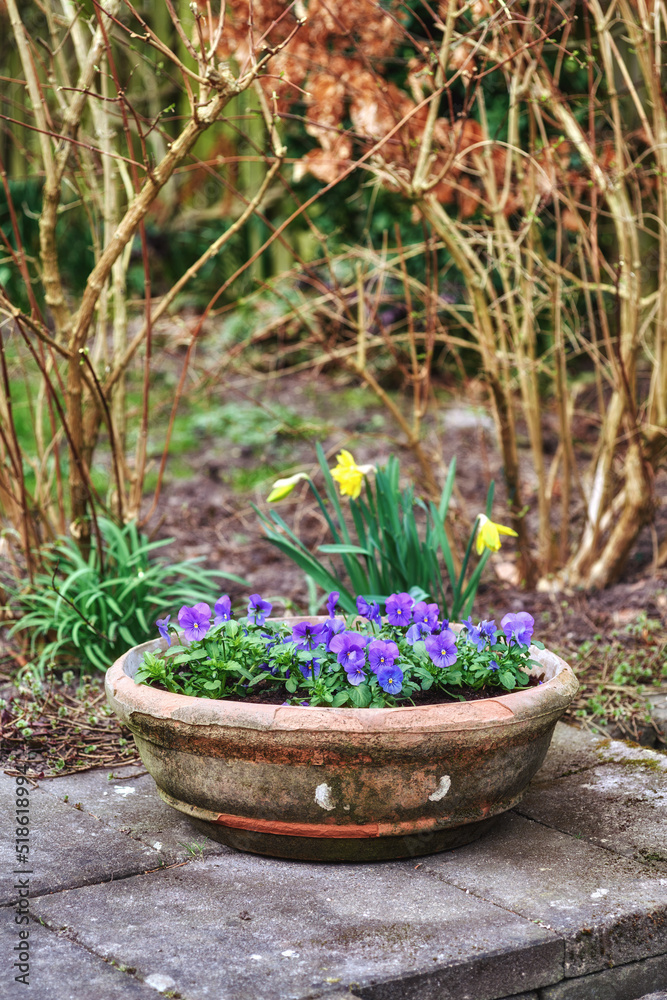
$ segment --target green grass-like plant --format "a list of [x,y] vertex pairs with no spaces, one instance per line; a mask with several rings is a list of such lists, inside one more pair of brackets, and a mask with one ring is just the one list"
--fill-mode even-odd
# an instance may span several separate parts
[[101,555],[94,539],[88,556],[84,557],[73,539],[62,536],[44,549],[42,556],[44,569],[35,575],[34,580],[13,588],[12,601],[21,615],[9,635],[28,630],[32,670],[42,677],[50,666],[63,668],[80,665],[83,670],[105,670],[128,648],[151,638],[155,632],[155,616],[177,603],[190,604],[207,599],[222,579],[231,579],[247,587],[246,581],[232,574],[203,569],[198,558],[170,564],[152,558],[154,552],[174,540],[168,539],[150,542],[133,521],[122,527],[107,518],[97,517],[103,547]]

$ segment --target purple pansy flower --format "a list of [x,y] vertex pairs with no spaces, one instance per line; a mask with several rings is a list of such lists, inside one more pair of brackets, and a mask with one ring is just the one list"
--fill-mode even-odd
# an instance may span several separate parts
[[192,607],[184,606],[179,610],[178,617],[179,625],[183,628],[185,638],[189,641],[195,641],[202,638],[210,628],[210,617],[211,613],[209,605],[203,602],[199,602]]
[[313,657],[310,661],[300,662],[299,664],[299,668],[302,674],[305,678],[309,678],[312,676],[316,677],[320,674],[321,666],[320,661]]
[[333,636],[330,645],[330,649],[337,654],[337,661],[347,670],[356,667],[362,668],[365,664],[365,643],[358,641],[364,638],[347,632]]
[[167,628],[171,617],[169,613],[165,618],[156,620],[155,624],[161,637],[167,641],[167,645],[171,646],[171,638]]
[[382,624],[380,609],[378,603],[374,602],[369,603],[362,596],[358,596],[356,601],[356,605],[359,615],[371,622],[375,623],[381,626]]
[[410,624],[414,600],[408,593],[402,592],[403,593],[394,594],[389,597],[386,602],[386,610],[387,618],[390,624],[396,626],[401,626]]
[[297,648],[309,650],[313,649],[321,642],[322,634],[324,630],[324,624],[315,624],[308,622],[301,622],[294,626],[292,632],[292,639],[296,644]]
[[368,648],[368,656],[371,669],[375,673],[386,666],[393,665],[395,661],[399,656],[399,650],[397,645],[392,641],[386,641],[377,639],[371,642]]
[[228,595],[222,595],[214,606],[215,617],[214,620],[214,625],[219,625],[231,619],[231,601]]
[[471,615],[468,619],[463,619],[462,622],[466,629],[466,639],[476,645],[478,651],[482,651],[487,644],[487,636],[482,633],[479,623],[476,627],[472,621]]
[[425,624],[416,620],[408,629],[406,635],[406,640],[409,645],[413,645],[417,641],[424,635],[427,635],[431,633],[431,629]]
[[373,637],[369,635],[366,635],[352,631],[350,633],[354,638],[355,641],[365,648],[373,641]]
[[499,665],[496,660],[491,660],[489,663],[489,669],[492,671],[496,671],[499,669]]
[[333,636],[345,630],[345,622],[343,619],[329,618],[323,625],[323,629],[321,638],[321,642],[325,645],[327,651],[330,651],[330,644]]
[[491,644],[495,643],[498,630],[494,620],[482,620],[479,624],[479,628],[481,633],[486,636]]
[[330,618],[334,618],[336,606],[338,602],[340,596],[340,592],[331,592],[328,596],[326,604],[327,610]]
[[351,665],[346,668],[346,676],[350,684],[357,686],[366,680],[366,675],[361,665]]
[[453,632],[449,629],[445,629],[438,635],[431,635],[425,641],[425,646],[428,654],[431,660],[437,667],[442,668],[449,666],[456,662],[457,656],[456,638]]
[[515,643],[522,646],[529,646],[534,628],[534,619],[528,612],[520,612],[506,614],[501,622],[501,626],[510,644]]
[[413,621],[424,627],[424,630],[430,633],[435,629],[438,620],[439,610],[436,603],[428,603],[422,601],[415,604],[413,610]]
[[260,625],[264,624],[266,618],[270,613],[272,609],[272,604],[263,600],[259,594],[254,594],[249,597],[248,612],[248,622]]
[[386,692],[390,694],[396,694],[400,692],[402,688],[403,672],[396,664],[384,667],[378,671],[377,677],[379,686]]

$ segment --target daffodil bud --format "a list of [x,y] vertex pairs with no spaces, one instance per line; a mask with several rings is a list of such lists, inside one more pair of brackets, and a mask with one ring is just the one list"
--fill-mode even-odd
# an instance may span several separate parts
[[306,472],[301,472],[293,475],[293,476],[277,480],[274,484],[268,497],[266,502],[276,502],[282,500],[290,494],[299,481],[310,478]]

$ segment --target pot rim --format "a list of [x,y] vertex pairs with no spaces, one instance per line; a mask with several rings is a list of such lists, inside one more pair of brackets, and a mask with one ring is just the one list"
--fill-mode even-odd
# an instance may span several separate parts
[[[511,724],[529,718],[562,714],[577,692],[579,684],[569,665],[552,651],[531,646],[531,657],[544,665],[551,676],[540,685],[472,701],[377,708],[287,705],[205,698],[172,693],[146,685],[137,685],[126,669],[128,658],[141,655],[146,651],[166,646],[163,639],[154,639],[129,649],[107,670],[105,681],[107,696],[117,715],[128,724],[134,714],[195,724],[251,729],[321,729],[354,731],[460,729],[475,725],[487,726]],[[314,616],[300,616],[289,621],[314,620]]]

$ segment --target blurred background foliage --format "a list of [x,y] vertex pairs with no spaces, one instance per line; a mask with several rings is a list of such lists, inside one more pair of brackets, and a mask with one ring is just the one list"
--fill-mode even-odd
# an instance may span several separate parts
[[[338,371],[370,390],[385,410],[397,443],[413,451],[425,496],[438,496],[441,481],[423,430],[442,384],[484,387],[502,455],[508,514],[519,535],[522,578],[600,587],[618,578],[643,526],[654,525],[667,449],[667,133],[664,0],[624,0],[608,11],[594,0],[562,5],[478,1],[459,10],[447,2],[353,0],[333,13],[321,0],[256,0],[250,36],[245,0],[227,2],[223,28],[205,3],[73,2],[20,5],[11,0],[0,9],[0,62],[5,83],[0,101],[0,200],[3,378],[0,382],[0,507],[20,572],[39,564],[41,545],[69,533],[90,545],[95,511],[122,522],[156,513],[166,464],[213,438],[247,448],[299,432],[299,416],[228,404],[199,405],[200,381],[187,375],[193,354],[207,338],[216,341],[205,384],[222,388],[238,363],[257,372]],[[221,107],[149,192],[154,177],[213,99]],[[583,458],[573,450],[579,410],[589,417],[595,444]],[[667,562],[667,539],[656,534],[654,565]],[[530,474],[519,460],[519,439],[530,443]],[[112,266],[105,266],[117,232],[122,244]]]

